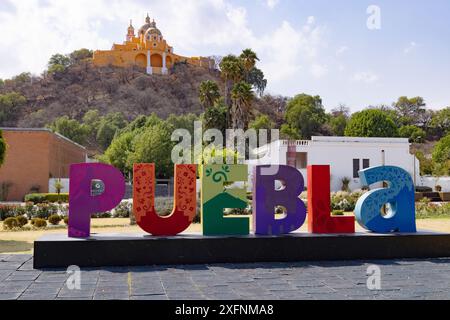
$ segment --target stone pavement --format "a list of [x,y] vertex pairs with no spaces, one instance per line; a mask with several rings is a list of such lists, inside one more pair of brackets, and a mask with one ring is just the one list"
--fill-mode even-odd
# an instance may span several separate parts
[[[81,269],[81,288],[69,291],[66,280],[70,277],[64,269],[33,270],[31,255],[0,255],[0,300],[11,299],[73,299],[77,300],[106,299],[195,300],[204,299],[230,300],[249,299],[271,300],[284,299],[420,299],[450,299],[450,259],[361,261],[278,263],[235,264],[199,265],[191,266],[168,266],[93,268]],[[368,268],[372,265],[379,266],[381,273],[381,290],[369,290],[367,286]]]

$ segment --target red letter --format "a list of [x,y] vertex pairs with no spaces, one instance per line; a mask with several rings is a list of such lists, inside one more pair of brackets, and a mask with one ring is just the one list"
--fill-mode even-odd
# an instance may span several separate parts
[[145,231],[156,236],[174,236],[184,231],[190,226],[196,215],[197,202],[196,201],[196,165],[176,165],[175,174],[175,180],[174,209],[169,217],[162,217],[157,214],[154,204],[155,168],[155,164],[134,164],[134,182],[133,209],[137,224]]
[[314,166],[308,166],[308,186],[307,190],[308,194],[308,224],[309,232],[322,234],[337,233],[355,233],[355,219],[353,216],[345,217],[331,217],[330,213],[331,209],[330,190],[330,166],[312,165]]

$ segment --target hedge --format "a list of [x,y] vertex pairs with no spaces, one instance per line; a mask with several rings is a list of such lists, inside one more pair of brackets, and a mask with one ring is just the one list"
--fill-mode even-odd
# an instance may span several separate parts
[[45,203],[54,203],[58,202],[67,203],[69,202],[69,194],[61,193],[63,194],[49,193],[43,193],[41,194],[29,194],[25,196],[25,202],[33,202],[34,204]]

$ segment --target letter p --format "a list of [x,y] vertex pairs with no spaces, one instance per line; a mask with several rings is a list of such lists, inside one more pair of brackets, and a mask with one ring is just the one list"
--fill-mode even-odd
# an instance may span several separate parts
[[[97,213],[107,211],[113,209],[120,203],[124,196],[125,192],[125,180],[121,172],[113,166],[95,163],[89,164],[73,164],[70,168],[70,183],[68,237],[77,238],[88,238],[90,235],[90,225],[91,215]],[[92,184],[93,180],[101,180],[104,186],[104,191],[98,195],[94,195],[92,191]]]

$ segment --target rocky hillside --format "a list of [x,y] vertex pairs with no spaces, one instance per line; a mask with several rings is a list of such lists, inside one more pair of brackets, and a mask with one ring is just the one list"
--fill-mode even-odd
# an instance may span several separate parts
[[66,115],[79,121],[88,110],[97,109],[102,115],[114,112],[122,112],[127,120],[132,120],[138,116],[156,113],[159,117],[164,118],[171,114],[185,114],[189,113],[200,114],[202,110],[198,97],[198,88],[203,80],[215,80],[222,89],[224,87],[218,70],[208,70],[183,64],[176,65],[168,76],[148,75],[141,70],[135,68],[123,69],[110,67],[104,68],[96,68],[88,61],[83,61],[68,68],[63,72],[51,75],[45,74],[40,77],[34,77],[25,73],[0,84],[0,94],[15,92],[23,97],[12,103],[8,109],[3,111],[0,117],[0,126],[21,127],[41,127],[51,123],[54,119]]

